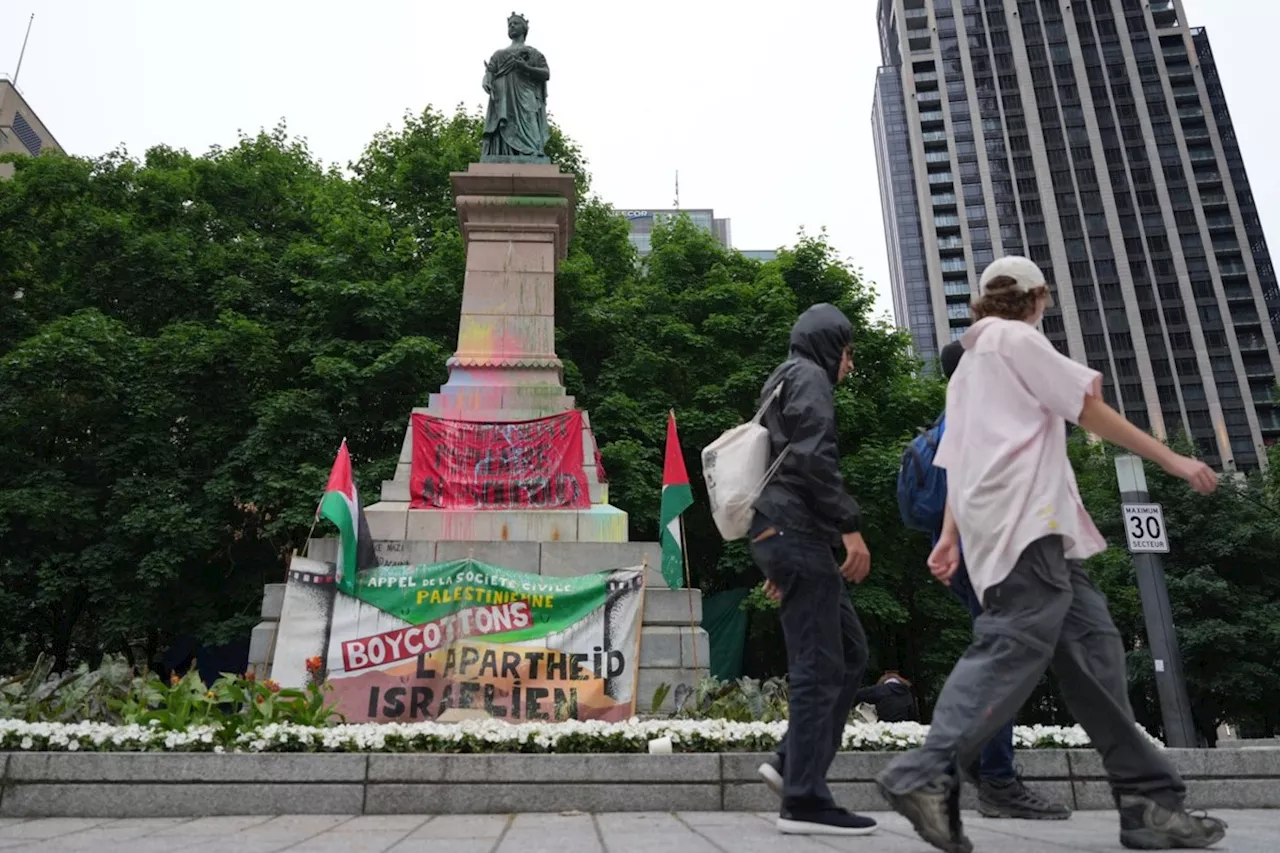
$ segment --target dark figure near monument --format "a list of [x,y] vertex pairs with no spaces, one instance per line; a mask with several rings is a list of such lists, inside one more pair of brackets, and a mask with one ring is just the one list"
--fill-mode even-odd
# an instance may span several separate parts
[[508,160],[529,158],[541,162],[550,162],[543,151],[549,136],[546,102],[547,82],[550,76],[547,61],[539,51],[525,44],[529,22],[521,15],[514,13],[508,18],[508,33],[512,41],[510,46],[496,51],[487,63],[482,85],[489,98],[482,144],[482,161]]

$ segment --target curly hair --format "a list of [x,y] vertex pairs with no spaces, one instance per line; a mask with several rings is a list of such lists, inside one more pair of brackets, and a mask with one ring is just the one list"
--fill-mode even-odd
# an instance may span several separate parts
[[988,317],[997,317],[1010,320],[1024,321],[1035,315],[1040,299],[1049,291],[1046,285],[1030,291],[1020,291],[1016,279],[1008,276],[999,276],[992,279],[987,285],[985,295],[973,302],[971,308],[976,321]]

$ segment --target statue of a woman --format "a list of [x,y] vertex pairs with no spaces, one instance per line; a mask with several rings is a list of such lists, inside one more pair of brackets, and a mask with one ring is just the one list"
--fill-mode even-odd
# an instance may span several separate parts
[[546,94],[549,69],[545,57],[537,50],[525,44],[529,22],[521,15],[514,13],[508,18],[508,33],[512,41],[510,46],[496,51],[485,66],[486,70],[482,85],[490,97],[486,117],[482,146],[482,158],[529,157],[546,158],[544,147],[549,137],[546,103]]

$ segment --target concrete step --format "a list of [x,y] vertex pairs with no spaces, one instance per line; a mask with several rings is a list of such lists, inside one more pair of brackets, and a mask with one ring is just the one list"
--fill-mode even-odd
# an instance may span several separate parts
[[628,515],[623,511],[606,503],[578,510],[410,510],[408,502],[381,501],[364,509],[374,539],[399,540],[488,542],[542,542],[625,543],[628,535]]

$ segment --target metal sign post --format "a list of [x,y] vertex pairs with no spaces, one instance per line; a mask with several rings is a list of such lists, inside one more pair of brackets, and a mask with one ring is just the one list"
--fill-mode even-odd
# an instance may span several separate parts
[[1131,455],[1119,455],[1115,460],[1128,546],[1133,560],[1153,663],[1167,746],[1178,748],[1195,748],[1198,744],[1172,617],[1162,559],[1159,555],[1170,551],[1161,505],[1151,504],[1141,458]]

